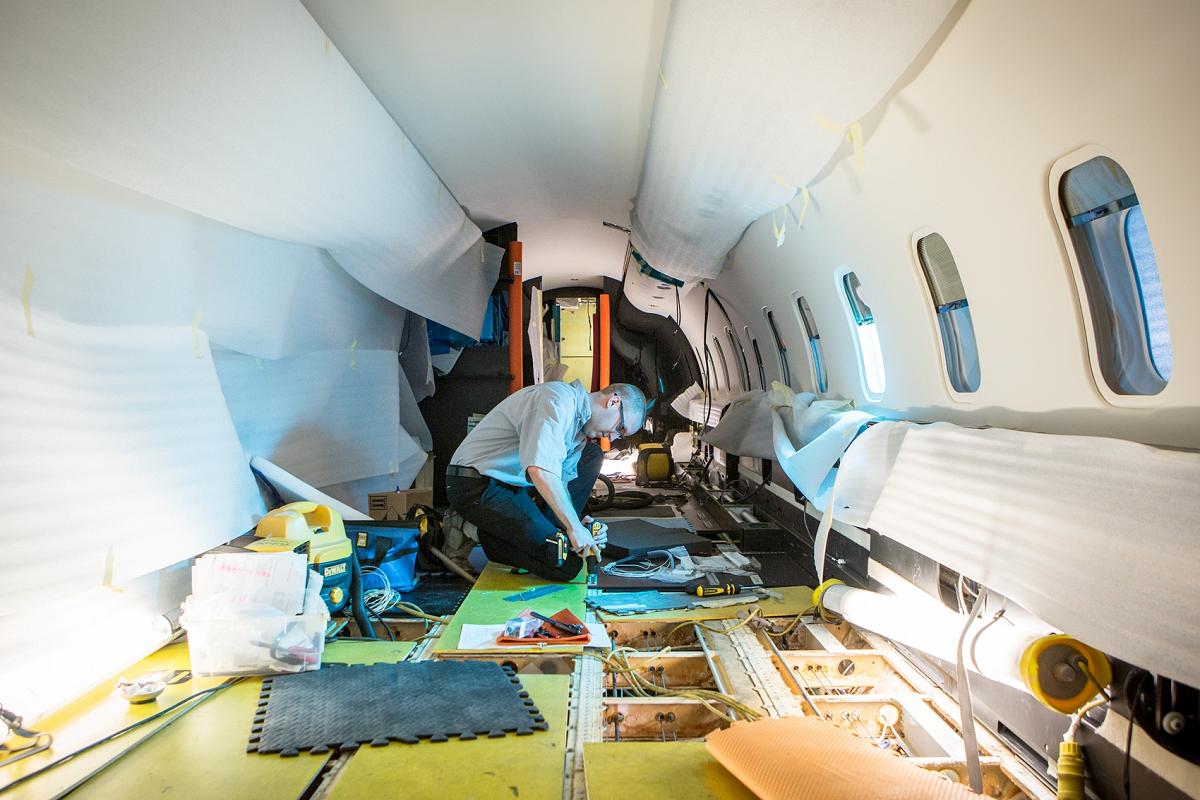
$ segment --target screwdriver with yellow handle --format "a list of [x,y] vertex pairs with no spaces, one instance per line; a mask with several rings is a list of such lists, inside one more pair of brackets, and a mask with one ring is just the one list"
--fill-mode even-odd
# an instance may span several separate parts
[[688,582],[684,587],[685,591],[690,594],[694,594],[699,597],[704,597],[728,595],[734,595],[739,594],[741,590],[741,586],[735,583],[729,582],[713,584],[703,579]]

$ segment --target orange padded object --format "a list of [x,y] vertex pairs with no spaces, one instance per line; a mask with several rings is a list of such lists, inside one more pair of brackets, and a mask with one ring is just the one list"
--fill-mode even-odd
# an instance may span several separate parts
[[[590,640],[590,633],[584,627],[584,633],[577,635],[571,635],[543,622],[538,631],[539,636],[520,638],[506,636],[502,633],[495,638],[498,644],[507,645],[537,643],[560,645],[567,644],[587,644]],[[550,617],[556,621],[583,626],[583,621],[567,607]],[[525,609],[519,616],[530,616],[529,609]]]
[[730,728],[711,733],[706,741],[708,751],[752,792],[763,800],[963,800],[980,797],[961,784],[952,783],[893,754],[883,751],[827,722],[816,717],[794,717],[734,723]]

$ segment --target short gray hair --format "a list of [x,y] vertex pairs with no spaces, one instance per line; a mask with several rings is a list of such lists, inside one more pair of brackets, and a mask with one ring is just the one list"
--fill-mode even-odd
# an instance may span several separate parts
[[625,415],[624,417],[627,427],[626,434],[632,434],[644,428],[647,411],[647,400],[641,389],[631,384],[625,383],[613,383],[603,389],[603,394],[620,396]]

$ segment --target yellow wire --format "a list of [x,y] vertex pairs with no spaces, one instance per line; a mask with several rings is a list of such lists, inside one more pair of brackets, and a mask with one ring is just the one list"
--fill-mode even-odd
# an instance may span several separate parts
[[[619,647],[607,655],[584,653],[584,657],[592,657],[601,660],[611,673],[628,675],[631,690],[639,697],[666,696],[694,700],[715,715],[731,723],[736,719],[723,712],[718,706],[724,705],[749,720],[759,719],[763,716],[761,712],[723,693],[705,689],[672,689],[663,687],[646,679],[643,674],[629,663],[629,655],[642,653],[627,647]],[[667,647],[648,657],[655,658],[668,652],[671,648]]]
[[[701,621],[685,621],[673,627],[666,635],[665,641],[669,642],[676,632],[691,625],[697,625],[701,628],[716,634],[727,635],[749,624],[756,619],[766,619],[766,613],[759,605],[751,605],[748,610],[747,616],[731,627],[725,628],[719,628],[708,625]],[[765,631],[768,635],[777,638],[785,637],[793,631],[802,623],[804,617],[816,610],[815,606],[811,606],[797,615],[781,632]]]

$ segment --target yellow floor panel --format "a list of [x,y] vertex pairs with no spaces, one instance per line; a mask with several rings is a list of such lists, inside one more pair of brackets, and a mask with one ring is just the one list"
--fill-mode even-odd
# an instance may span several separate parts
[[[555,583],[530,574],[513,575],[509,568],[489,563],[433,647],[433,651],[442,654],[449,652],[469,652],[459,650],[459,636],[463,624],[501,624],[527,608],[549,615],[568,607],[582,619],[584,612],[584,599],[587,590],[586,575],[582,570],[574,582],[562,584],[563,588],[551,594],[525,601],[508,601],[503,598],[542,586]],[[566,646],[518,648],[505,648],[505,652],[543,652],[576,653],[582,651],[581,646]]]
[[[297,759],[249,754],[245,752],[252,716],[258,700],[261,678],[249,678],[220,692],[80,787],[71,797],[239,798],[292,800],[301,794],[320,770],[328,757],[303,754]],[[113,693],[115,676],[69,706],[39,722],[38,727],[55,735],[53,749],[0,770],[0,787],[80,747],[154,713],[195,692],[221,683],[224,678],[199,678],[167,688],[156,704],[133,706]],[[6,798],[46,798],[63,790],[157,729],[166,717],[89,752],[6,794]],[[345,663],[377,663],[403,660],[415,645],[409,642],[337,642],[327,645],[324,660]],[[121,673],[133,678],[159,669],[188,669],[187,645],[181,643],[164,648]]]
[[709,754],[703,742],[600,742],[584,744],[585,777],[589,800],[609,800],[613,798],[637,798],[641,800],[755,800],[755,796]]
[[[744,604],[711,609],[679,610],[662,611],[633,615],[617,615],[600,612],[599,617],[602,621],[609,622],[653,620],[687,620],[691,619],[704,620],[732,619],[744,614],[753,604]],[[780,587],[770,590],[779,594],[781,599],[770,598],[756,602],[766,616],[795,616],[803,612],[811,606],[812,589],[801,586]]]
[[422,742],[415,745],[393,744],[379,748],[363,748],[346,765],[330,793],[332,800],[353,800],[378,797],[402,797],[408,800],[455,800],[459,798],[478,800],[561,800],[570,676],[548,675],[521,675],[522,683],[551,727],[528,736],[507,735],[503,738],[462,741],[453,738],[443,743]]

